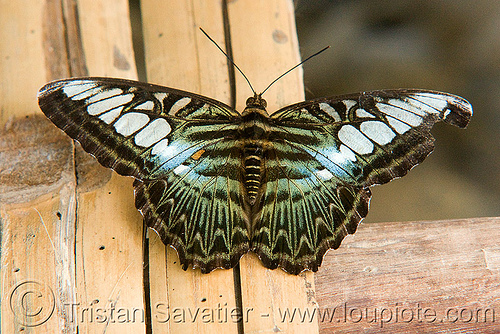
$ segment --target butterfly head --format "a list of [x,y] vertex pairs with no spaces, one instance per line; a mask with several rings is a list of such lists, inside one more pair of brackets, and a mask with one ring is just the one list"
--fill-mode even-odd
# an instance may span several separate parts
[[262,97],[262,93],[260,94],[255,93],[253,97],[249,97],[246,101],[246,107],[243,112],[242,115],[244,116],[253,113],[257,113],[262,115],[263,116],[268,117],[267,110],[266,112],[267,103]]
[[267,102],[262,98],[262,94],[259,94],[255,93],[253,97],[249,97],[246,101],[246,108],[255,108],[265,110],[267,106]]

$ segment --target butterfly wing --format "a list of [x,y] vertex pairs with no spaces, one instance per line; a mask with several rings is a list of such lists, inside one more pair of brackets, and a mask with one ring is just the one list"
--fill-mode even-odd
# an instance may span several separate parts
[[241,168],[239,146],[234,144],[235,132],[240,121],[240,115],[225,104],[199,95],[159,86],[125,80],[105,78],[81,78],[51,82],[39,91],[39,105],[48,118],[71,137],[77,140],[86,151],[95,156],[102,165],[113,169],[120,174],[135,177],[136,206],[143,214],[146,224],[156,230],[165,244],[169,244],[176,248],[184,268],[192,265],[200,267],[203,272],[208,272],[218,267],[229,268],[235,265],[239,259],[249,248],[249,241],[243,209],[243,201],[241,187]]
[[459,97],[441,92],[414,90],[386,90],[308,101],[283,108],[272,115],[271,145],[266,163],[265,187],[260,196],[261,207],[253,218],[254,233],[251,242],[253,248],[270,268],[282,267],[287,271],[295,274],[305,269],[316,271],[322,260],[324,253],[330,248],[336,248],[347,234],[354,233],[360,220],[366,216],[370,197],[369,186],[388,182],[394,178],[403,176],[414,166],[422,161],[433,149],[433,138],[429,130],[435,122],[441,121],[462,127],[466,126],[472,114],[470,103]]

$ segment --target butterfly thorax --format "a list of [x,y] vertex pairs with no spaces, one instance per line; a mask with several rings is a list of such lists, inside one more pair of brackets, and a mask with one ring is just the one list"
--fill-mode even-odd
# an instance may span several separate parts
[[244,178],[246,190],[250,204],[254,205],[262,183],[264,166],[263,164],[264,148],[265,144],[268,140],[269,126],[269,116],[265,108],[268,103],[257,94],[247,100],[247,105],[242,114],[242,121],[240,129],[240,134],[243,141],[242,163],[243,163],[245,174]]

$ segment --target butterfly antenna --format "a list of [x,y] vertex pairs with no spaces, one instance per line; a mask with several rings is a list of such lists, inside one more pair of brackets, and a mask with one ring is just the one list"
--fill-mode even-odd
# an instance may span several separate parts
[[310,56],[305,59],[299,63],[288,70],[278,77],[268,85],[260,95],[262,95],[276,82],[284,76],[298,67],[310,59],[318,55],[328,49],[331,46],[326,46],[326,47]]
[[248,84],[254,94],[257,95],[257,94],[253,88],[249,80],[246,76],[242,71],[227,54],[208,34],[200,27],[199,28],[203,33],[211,42],[215,44],[215,45],[226,57],[230,62],[242,75]]

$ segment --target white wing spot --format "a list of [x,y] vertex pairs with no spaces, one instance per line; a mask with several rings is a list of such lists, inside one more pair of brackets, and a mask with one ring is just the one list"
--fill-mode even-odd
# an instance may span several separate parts
[[153,110],[154,108],[154,102],[150,100],[149,100],[139,105],[135,106],[135,109],[144,110]]
[[341,120],[341,118],[336,110],[328,104],[326,103],[319,103],[319,107],[320,109],[328,114],[333,117],[336,122],[340,122]]
[[393,99],[389,100],[389,104],[390,104],[401,109],[405,109],[414,113],[421,116],[425,116],[429,114],[430,113],[439,113],[434,108],[421,103],[422,102],[412,99],[407,99],[407,101],[404,101],[396,99]]
[[151,152],[152,155],[157,155],[167,149],[169,143],[167,138],[166,138],[164,139],[163,139],[154,145]]
[[345,164],[346,160],[346,157],[340,152],[336,150],[334,150],[328,154],[327,158],[331,161],[336,164],[341,165]]
[[91,81],[77,80],[78,81],[73,81],[65,85],[62,90],[66,96],[75,100],[73,97],[97,86],[97,84],[96,83]]
[[164,100],[168,95],[167,93],[163,92],[156,92],[152,94],[154,95],[154,96],[160,103],[160,110],[163,111],[164,111]]
[[362,132],[368,137],[380,145],[384,145],[391,142],[396,135],[387,125],[382,122],[378,121],[366,121],[360,124],[360,128],[361,132]]
[[338,131],[338,137],[342,142],[344,144],[359,154],[367,154],[373,152],[374,147],[372,142],[353,126],[351,125],[345,125]]
[[361,108],[356,110],[356,115],[357,117],[366,118],[374,118],[376,117],[372,114],[366,111],[365,109]]
[[187,97],[184,97],[175,102],[173,106],[171,108],[169,112],[169,114],[175,115],[179,110],[183,108],[191,102],[191,98]]
[[136,144],[143,147],[148,147],[154,144],[166,136],[171,132],[171,128],[169,124],[166,120],[162,118],[158,118],[149,124],[136,135],[134,139]]
[[357,101],[353,100],[344,100],[343,102],[346,107],[346,111],[349,111],[353,106],[357,104]]
[[120,106],[118,107],[113,109],[99,116],[99,120],[100,119],[106,123],[109,124],[113,122],[120,114],[124,107],[125,106]]
[[444,109],[447,105],[449,99],[453,100],[453,98],[449,96],[431,93],[417,93],[419,94],[410,95],[409,97],[414,99],[422,105],[422,109],[430,113],[438,113]]
[[106,99],[95,102],[87,106],[87,112],[91,115],[98,115],[125,104],[129,102],[133,99],[134,95],[132,94],[123,94]]
[[185,175],[191,168],[185,165],[182,164],[178,166],[173,170],[174,174],[178,175],[179,176]]
[[330,180],[334,176],[330,171],[326,169],[321,169],[323,170],[316,171],[315,174],[322,179],[328,181],[326,180]]
[[356,157],[353,151],[349,149],[349,148],[342,144],[341,143],[339,150],[335,149],[332,150],[327,156],[328,159],[336,164],[341,166],[346,164],[346,160],[352,161],[356,161]]
[[134,112],[126,113],[119,118],[114,125],[116,131],[124,136],[129,136],[142,128],[149,122],[149,118],[146,114]]
[[346,146],[342,144],[339,148],[341,153],[346,159],[351,161],[354,162],[356,161],[356,156],[353,151]]
[[88,98],[86,101],[89,104],[95,103],[95,102],[109,98],[118,95],[123,94],[123,90],[119,88],[112,88],[114,89],[104,90]]
[[408,125],[392,117],[388,116],[387,119],[388,123],[400,134],[403,134],[412,128]]
[[152,95],[154,95],[156,99],[162,103],[163,103],[163,101],[167,96],[168,94],[164,92],[156,92]]
[[401,109],[401,108],[390,105],[383,103],[377,103],[377,106],[380,111],[385,114],[393,117],[399,120],[412,126],[419,126],[422,122],[422,117],[406,110]]
[[71,99],[75,101],[78,100],[82,100],[89,97],[102,91],[102,87],[98,86],[97,86],[72,97]]

